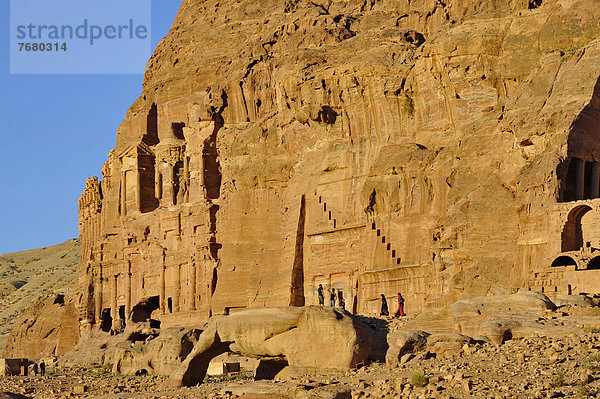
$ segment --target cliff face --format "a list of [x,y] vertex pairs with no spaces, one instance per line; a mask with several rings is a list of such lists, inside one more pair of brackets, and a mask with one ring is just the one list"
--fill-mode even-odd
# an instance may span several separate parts
[[[564,273],[549,281],[550,264],[563,250],[561,233],[573,200],[579,198],[573,160],[584,162],[586,184],[599,159],[600,53],[600,11],[591,0],[454,0],[242,1],[234,2],[185,0],[170,32],[148,61],[143,90],[118,130],[116,146],[102,170],[104,180],[89,179],[79,204],[83,252],[79,269],[82,325],[109,329],[117,320],[158,314],[163,326],[190,323],[246,307],[317,304],[317,285],[342,291],[347,309],[366,314],[378,313],[378,295],[404,293],[409,313],[462,298],[526,288],[559,291],[568,284]],[[590,290],[590,274],[568,289]],[[597,197],[592,184],[580,198]]]
[[15,358],[38,359],[48,356],[61,356],[74,348],[79,339],[79,328],[77,307],[73,295],[51,294],[40,298],[18,317],[9,337],[3,354],[3,358]]

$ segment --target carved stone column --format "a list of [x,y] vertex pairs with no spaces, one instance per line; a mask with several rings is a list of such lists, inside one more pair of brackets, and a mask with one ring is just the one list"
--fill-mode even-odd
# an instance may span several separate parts
[[195,264],[193,272],[195,273],[195,281],[194,279],[195,286],[194,291],[195,289],[195,296],[194,300],[195,304],[195,310],[201,309],[202,303],[202,298],[198,298],[198,294],[204,295],[202,288],[203,279],[202,275],[204,268],[204,261],[199,264]]
[[204,180],[205,174],[205,164],[203,154],[201,153],[199,158],[198,161],[199,166],[198,183],[201,188],[201,190],[203,190],[205,185],[205,178]]
[[194,263],[189,264],[188,278],[190,279],[188,298],[188,302],[187,306],[188,310],[192,311],[196,310],[196,305],[195,301],[196,293],[196,271],[197,267],[194,261]]
[[173,205],[174,201],[174,166],[169,164],[166,169],[165,178],[163,182],[163,197],[165,205]]
[[161,273],[160,275],[161,279],[160,296],[160,311],[163,316],[166,312],[165,307],[166,309],[165,287],[165,283],[166,267],[163,265],[161,269]]
[[127,176],[126,171],[122,171],[121,180],[121,215],[126,217],[127,213]]
[[115,276],[111,276],[111,307],[112,327],[116,329],[116,323],[119,317],[117,305],[117,283],[118,275],[113,275]]
[[179,265],[175,267],[175,279],[174,283],[175,287],[175,292],[173,298],[173,312],[178,312],[180,309],[181,284],[181,266]]
[[135,193],[136,209],[141,212],[142,210],[141,188],[142,183],[141,179],[142,171],[138,169],[138,170],[134,171],[136,172],[136,180]]
[[130,314],[131,310],[131,288],[132,286],[131,281],[132,283],[131,265],[129,265],[128,269],[126,284],[126,293],[125,314],[125,319],[127,320]]
[[155,189],[156,197],[159,201],[162,197],[162,175],[158,169],[159,168],[156,168],[155,173]]
[[[201,202],[205,196],[203,194],[204,190],[204,162],[202,152],[203,151],[199,150],[198,151],[189,153],[190,157],[189,160],[189,170],[188,179],[189,177],[188,198],[188,202]],[[191,151],[189,147],[186,151]]]
[[95,303],[95,318],[97,323],[101,325],[102,319],[102,309],[103,311],[102,303],[103,297],[102,299],[103,284],[102,277],[98,276],[95,281],[94,295]]
[[183,175],[184,185],[181,185],[180,190],[185,190],[184,192],[183,201],[185,202],[189,202],[190,180],[190,176],[189,172],[190,168],[189,162],[190,164],[190,159],[185,154],[184,157],[184,162]]

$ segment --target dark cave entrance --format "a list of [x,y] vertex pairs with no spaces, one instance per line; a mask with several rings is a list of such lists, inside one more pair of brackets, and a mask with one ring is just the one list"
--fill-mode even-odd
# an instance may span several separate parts
[[110,332],[110,331],[112,327],[112,321],[111,310],[110,308],[106,308],[102,310],[101,324],[100,329],[105,332]]
[[160,307],[160,296],[152,296],[141,301],[132,308],[131,318],[132,322],[136,323],[149,322],[151,328],[160,328],[160,321],[151,318],[152,313]]

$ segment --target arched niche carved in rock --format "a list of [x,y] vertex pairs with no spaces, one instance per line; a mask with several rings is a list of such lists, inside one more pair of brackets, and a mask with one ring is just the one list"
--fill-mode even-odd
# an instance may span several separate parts
[[567,266],[577,265],[575,260],[572,257],[563,255],[558,257],[553,261],[551,265],[552,267]]
[[584,240],[582,224],[582,219],[585,214],[593,209],[589,206],[585,205],[580,205],[571,210],[568,216],[567,221],[564,226],[561,237],[561,252],[576,251],[584,247]]

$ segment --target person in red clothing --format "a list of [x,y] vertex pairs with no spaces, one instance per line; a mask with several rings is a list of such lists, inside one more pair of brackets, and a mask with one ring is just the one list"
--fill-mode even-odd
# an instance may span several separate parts
[[398,293],[398,309],[396,313],[395,312],[395,317],[406,316],[405,312],[404,311],[404,303],[405,301],[401,294],[402,293]]

